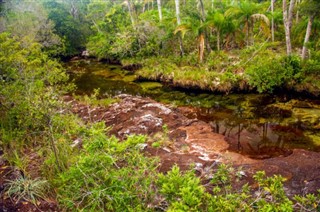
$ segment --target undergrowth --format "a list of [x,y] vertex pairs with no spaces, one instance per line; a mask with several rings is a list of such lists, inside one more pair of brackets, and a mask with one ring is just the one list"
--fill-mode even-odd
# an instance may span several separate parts
[[106,136],[106,129],[103,123],[96,123],[87,128],[83,138],[83,148],[80,154],[74,156],[72,164],[55,178],[52,185],[57,189],[58,199],[61,207],[67,210],[112,211],[236,211],[281,211],[308,210],[315,211],[320,208],[320,195],[308,194],[308,196],[296,196],[290,200],[284,191],[283,184],[284,179],[280,176],[266,177],[265,172],[257,172],[254,176],[258,188],[252,188],[246,184],[240,188],[235,187],[234,182],[242,177],[242,172],[228,165],[222,164],[211,167],[206,176],[198,176],[193,169],[183,171],[176,165],[167,173],[159,173],[158,168],[159,162],[157,158],[146,157],[142,152],[148,141],[145,136],[139,135],[131,136],[120,142],[117,138]]

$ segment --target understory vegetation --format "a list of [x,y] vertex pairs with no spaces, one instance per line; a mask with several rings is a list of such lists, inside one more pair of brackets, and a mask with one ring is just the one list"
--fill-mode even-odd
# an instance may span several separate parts
[[[70,90],[72,86],[66,84],[67,77],[57,61],[50,59],[39,49],[39,45],[32,43],[26,47],[21,43],[5,34],[0,34],[2,52],[0,56],[1,66],[1,115],[0,124],[1,128],[0,141],[1,146],[10,165],[17,167],[20,173],[16,178],[6,182],[2,195],[11,198],[13,202],[28,201],[36,205],[41,201],[50,197],[58,200],[60,210],[117,211],[155,211],[159,210],[172,211],[233,211],[238,209],[252,211],[258,210],[267,211],[319,210],[320,204],[320,195],[311,194],[304,196],[296,196],[290,199],[285,194],[283,184],[284,178],[277,176],[267,178],[263,172],[259,172],[253,177],[260,187],[254,189],[247,185],[236,189],[233,183],[242,177],[242,172],[227,165],[222,164],[215,166],[205,174],[197,175],[191,166],[189,171],[182,172],[176,165],[167,174],[158,172],[159,162],[157,158],[146,157],[142,152],[148,140],[144,135],[133,135],[122,141],[107,135],[108,129],[103,123],[85,123],[69,111],[67,106],[61,99],[61,95]],[[39,156],[36,170],[30,167],[32,153]]]
[[[246,184],[238,187],[234,184],[243,176],[243,172],[228,165],[220,164],[212,167],[205,173],[199,173],[192,167],[184,172],[176,165],[167,173],[159,172],[159,159],[145,156],[144,149],[146,145],[156,147],[165,142],[155,140],[153,145],[145,135],[131,135],[122,141],[108,134],[109,127],[102,123],[87,123],[71,112],[70,106],[62,99],[73,91],[75,86],[69,81],[68,75],[59,60],[79,55],[81,51],[88,50],[90,55],[110,62],[121,61],[124,65],[139,64],[143,67],[135,72],[142,78],[162,81],[176,86],[223,92],[256,90],[260,92],[273,92],[278,89],[289,89],[318,95],[320,90],[320,46],[318,33],[319,29],[319,5],[318,1],[304,0],[299,2],[294,10],[297,19],[291,28],[293,51],[287,53],[283,41],[286,31],[282,28],[281,3],[277,1],[273,13],[268,8],[270,3],[266,1],[220,1],[191,0],[187,1],[131,1],[87,0],[39,1],[14,0],[0,2],[0,148],[2,156],[14,170],[15,178],[6,181],[1,192],[1,199],[9,199],[16,204],[27,201],[39,207],[40,201],[54,200],[61,211],[260,211],[320,211],[320,194],[304,194],[292,197],[286,194],[283,186],[284,178],[280,176],[267,177],[263,170],[254,175],[255,184],[251,187]],[[118,100],[97,101],[96,95],[84,97],[86,104],[104,106]],[[303,39],[308,21],[314,23],[308,39]],[[275,25],[274,38],[270,41],[270,25],[271,17]],[[307,47],[307,56],[299,54],[302,47]],[[163,131],[169,130],[163,125]]]

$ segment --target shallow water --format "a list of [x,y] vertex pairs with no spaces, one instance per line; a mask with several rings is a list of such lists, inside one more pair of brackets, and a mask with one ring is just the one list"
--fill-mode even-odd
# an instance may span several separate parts
[[239,152],[254,158],[264,158],[290,155],[293,148],[301,148],[320,152],[320,102],[313,100],[303,99],[288,97],[289,95],[275,96],[256,94],[239,94],[221,95],[203,92],[198,92],[184,91],[168,87],[157,82],[144,82],[138,81],[136,76],[132,73],[128,71],[122,70],[120,66],[114,66],[87,60],[80,60],[66,63],[67,68],[71,74],[71,77],[77,86],[76,94],[87,94],[92,93],[94,89],[100,88],[101,96],[112,96],[125,93],[125,94],[138,95],[152,98],[158,101],[176,106],[182,106],[190,111],[185,114],[191,118],[197,118],[211,124],[213,130],[226,136],[226,140],[230,143],[230,150]]

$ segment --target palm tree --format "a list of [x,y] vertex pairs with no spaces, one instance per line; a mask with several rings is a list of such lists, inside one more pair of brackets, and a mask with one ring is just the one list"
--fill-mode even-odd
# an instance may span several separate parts
[[174,32],[174,34],[180,33],[182,38],[184,38],[185,34],[188,32],[192,32],[197,35],[198,44],[199,52],[198,51],[199,62],[201,62],[203,61],[204,51],[205,42],[204,29],[205,25],[203,24],[202,23],[199,13],[195,12],[194,13],[190,13],[188,17],[184,20],[186,20],[186,23],[178,25]]
[[251,45],[250,44],[250,32],[253,31],[254,23],[254,22],[259,20],[261,21],[260,23],[262,26],[265,25],[269,26],[269,20],[266,15],[260,13],[256,13],[257,9],[258,11],[260,7],[261,6],[257,4],[249,1],[244,1],[239,4],[239,6],[234,6],[230,8],[226,11],[226,15],[230,17],[238,18],[241,24],[243,25],[243,29],[246,30],[246,38],[247,46]]
[[217,49],[219,52],[221,48],[220,47],[221,34],[223,29],[226,25],[227,18],[221,12],[217,11],[210,13],[207,18],[206,25],[216,32],[217,40]]

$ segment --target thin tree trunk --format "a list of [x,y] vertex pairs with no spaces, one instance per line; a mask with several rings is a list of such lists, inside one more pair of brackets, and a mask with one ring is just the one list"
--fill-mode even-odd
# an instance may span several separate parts
[[288,18],[290,30],[291,32],[292,22],[293,16],[293,12],[295,4],[295,0],[290,0],[289,10],[288,14]]
[[[209,53],[211,50],[208,37],[208,33],[206,29],[204,29],[204,31],[200,33],[203,34],[204,43],[204,47],[202,48],[206,47]],[[201,23],[205,22],[206,20],[205,10],[204,7],[203,0],[199,0],[199,8],[201,15]],[[203,58],[203,55],[202,56]]]
[[158,9],[159,17],[160,22],[162,22],[162,13],[161,4],[161,0],[157,0],[157,5]]
[[55,143],[54,135],[53,134],[53,130],[52,125],[50,117],[48,123],[49,127],[50,137],[50,141],[51,147],[53,151],[56,163],[58,169],[61,173],[63,171],[62,168],[62,166],[60,165],[57,149]]
[[[300,22],[299,21],[299,10],[297,10],[296,15],[296,23]],[[299,5],[301,0],[297,0],[297,7]]]
[[204,5],[202,0],[199,0],[199,5],[201,13],[202,21],[205,21],[205,16]]
[[217,30],[217,50],[220,51],[220,30]]
[[145,12],[146,4],[143,3],[142,9],[142,13],[144,13]]
[[184,56],[184,50],[182,38],[183,37],[179,36],[179,40],[180,54],[181,57]]
[[133,27],[135,30],[135,20],[133,14],[132,8],[131,5],[130,0],[126,0],[127,5],[131,21]]
[[249,45],[249,20],[247,17],[247,23],[246,34],[247,48]]
[[180,25],[181,24],[180,13],[180,1],[179,0],[175,0],[176,15],[177,20],[177,24]]
[[314,18],[313,14],[312,16],[309,17],[308,23],[306,31],[305,40],[304,38],[304,43],[302,51],[302,56],[301,56],[303,60],[305,60],[307,56],[307,44],[309,41],[309,40],[311,33],[312,26]]
[[274,0],[271,0],[271,10],[272,14],[271,27],[272,41],[273,43],[274,41],[274,19],[273,14],[274,16],[273,12],[274,14]]
[[[178,27],[181,23],[180,14],[180,0],[175,0],[176,13],[177,23]],[[181,36],[181,33],[179,36],[180,55],[182,56],[184,55],[184,51],[183,44]]]
[[292,53],[291,38],[291,33],[292,19],[294,6],[295,0],[291,0],[290,3],[289,10],[288,12],[287,5],[287,1],[285,0],[283,0],[283,19],[285,31],[286,44],[287,50],[287,54],[289,57]]
[[203,61],[204,54],[205,44],[205,40],[204,36],[205,37],[203,33],[201,33],[199,37],[199,62],[202,63]]

